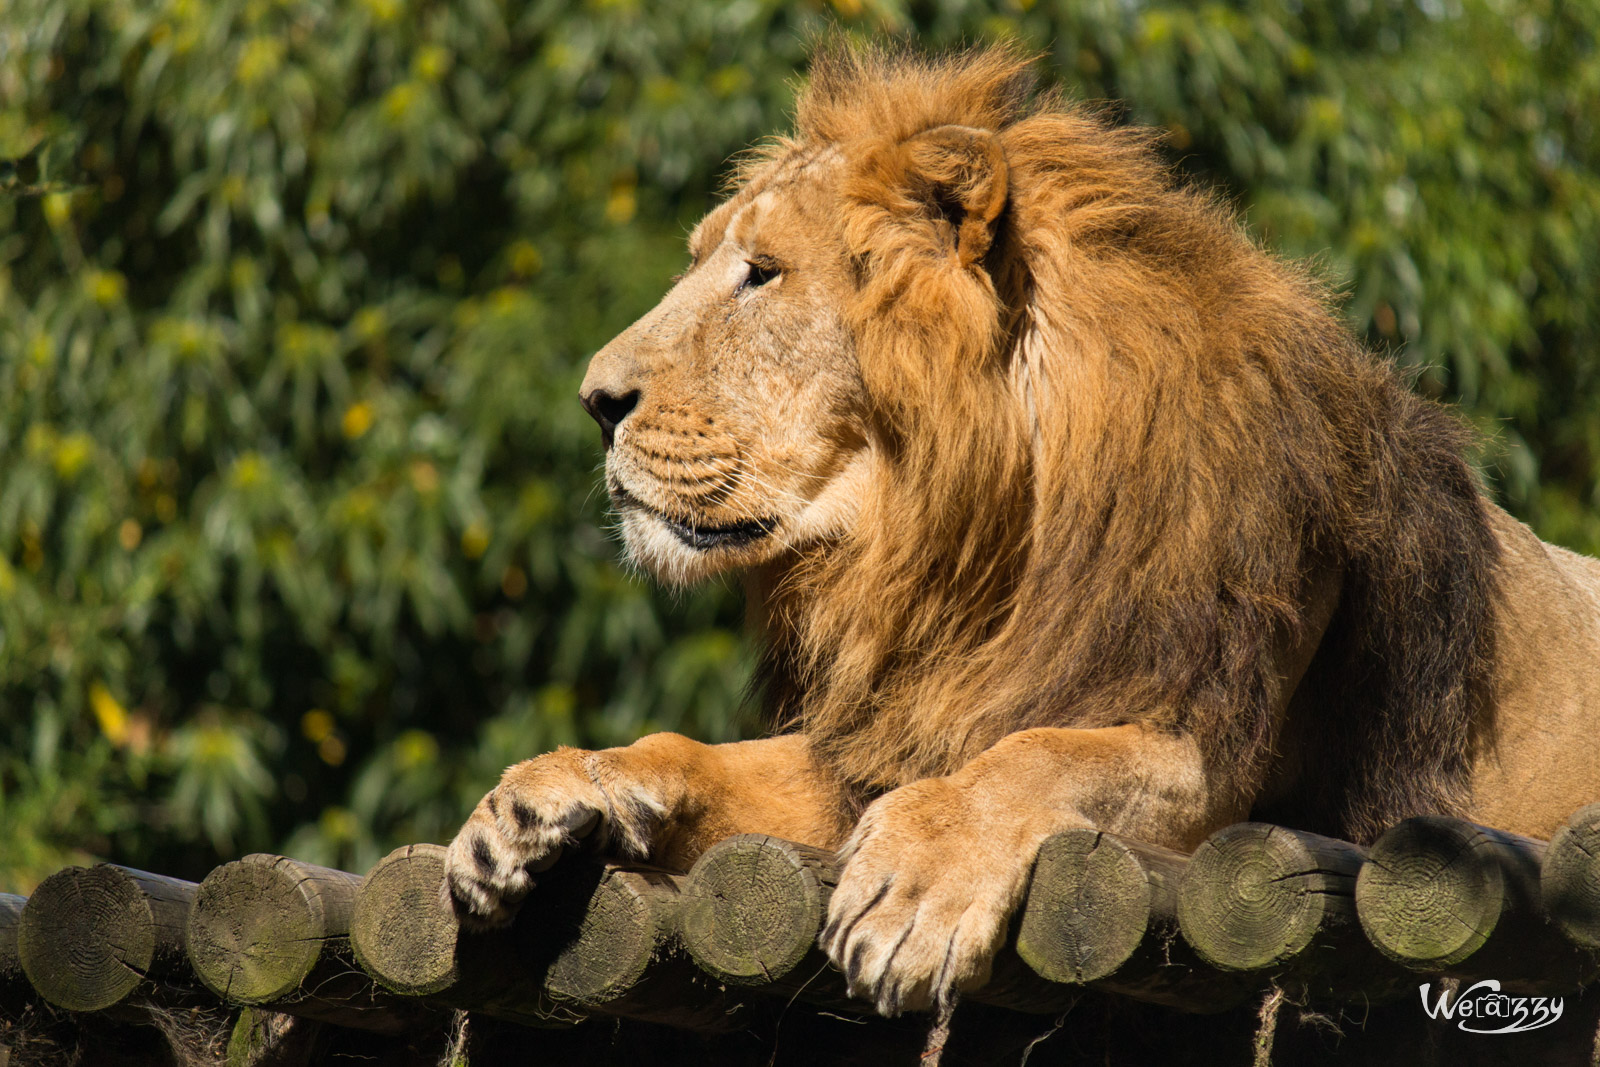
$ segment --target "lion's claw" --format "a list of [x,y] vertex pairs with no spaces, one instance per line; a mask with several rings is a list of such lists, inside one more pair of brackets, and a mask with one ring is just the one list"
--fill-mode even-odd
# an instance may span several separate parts
[[[447,849],[445,891],[464,924],[471,926],[498,926],[509,922],[535,882],[534,875],[552,866],[565,850],[604,826],[615,806],[602,790],[586,761],[593,755],[569,748],[509,768],[498,786],[482,800]],[[636,847],[640,844],[637,828],[620,827],[624,845]]]
[[893,1015],[949,1003],[956,990],[975,988],[987,980],[994,957],[1004,942],[1007,921],[1020,895],[1032,853],[1004,845],[982,821],[963,814],[960,793],[945,780],[934,779],[912,784],[885,796],[868,809],[846,849],[844,870],[830,901],[829,920],[820,939],[823,949],[844,973],[853,994],[871,1000],[882,1015]]

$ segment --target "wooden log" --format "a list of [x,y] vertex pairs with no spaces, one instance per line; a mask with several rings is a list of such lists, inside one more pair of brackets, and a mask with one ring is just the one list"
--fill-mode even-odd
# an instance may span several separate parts
[[1134,842],[1096,829],[1074,829],[1050,837],[1037,853],[1016,936],[1016,953],[1038,974],[1056,983],[1088,984],[1137,999],[1192,1011],[1220,1010],[1241,1003],[1260,983],[1206,964],[1180,936],[1177,909],[1178,888],[1189,859],[1178,852]]
[[17,933],[20,962],[34,988],[51,1004],[73,1011],[101,1011],[127,1001],[136,991],[160,999],[196,989],[185,951],[184,930],[197,884],[110,864],[90,868],[68,867],[47,878],[27,900]]
[[11,894],[0,893],[0,997],[28,985],[18,954],[18,929],[23,908],[27,898]]
[[323,1036],[323,1023],[314,1019],[245,1006],[237,1017],[224,1053],[224,1067],[308,1067],[315,1062]]
[[[850,997],[845,980],[816,945],[840,871],[833,852],[753,833],[729,838],[708,849],[694,865],[683,888],[684,901],[678,918],[685,947],[700,967],[720,981],[859,1012],[872,1010],[866,1002]],[[1028,968],[1008,946],[997,958],[988,984],[965,999],[1027,1012],[1058,1012],[1072,1005],[1080,990],[1043,978]]]
[[1387,957],[1412,970],[1493,979],[1525,989],[1570,990],[1596,972],[1593,956],[1571,943],[1544,912],[1540,880],[1546,843],[1443,816],[1419,816],[1392,827],[1374,843],[1355,892],[1362,925],[1373,944]]
[[709,849],[694,864],[684,886],[678,924],[686,947],[697,964],[712,977],[734,985],[757,986],[820,982],[819,990],[847,1000],[842,976],[828,966],[816,944],[839,872],[832,852],[763,835],[748,834],[728,838]]
[[357,962],[381,987],[403,996],[426,997],[443,1004],[533,1026],[567,1026],[579,1021],[581,1015],[548,999],[527,967],[509,930],[470,931],[462,928],[445,892],[445,848],[431,843],[401,846],[378,862],[360,883],[350,927],[351,946]]
[[216,868],[200,883],[187,925],[187,950],[196,974],[204,985],[226,1001],[378,1032],[399,1033],[425,1023],[432,1014],[414,999],[383,993],[355,963],[348,937],[360,876],[273,855],[254,854]]
[[1576,944],[1591,950],[1600,950],[1600,804],[1591,804],[1581,809],[1553,836],[1545,853],[1541,869],[1541,896],[1545,911],[1566,936]]
[[657,870],[569,861],[544,874],[521,910],[514,928],[531,970],[553,1002],[639,1020],[663,1022],[685,1029],[718,1030],[741,1026],[749,1013],[718,984],[700,972],[682,951],[675,935],[682,877]]
[[1240,823],[1221,829],[1200,845],[1188,864],[1178,896],[1178,916],[1182,934],[1203,960],[1226,971],[1251,972],[1274,982],[1294,996],[1381,999],[1403,994],[1416,981],[1380,956],[1363,937],[1354,900],[1356,882],[1366,856],[1354,843],[1262,823]]
[[462,929],[444,894],[444,848],[414,844],[390,854],[369,873],[358,891],[351,938],[357,960],[384,988],[521,1023],[545,1026],[573,1024],[590,1011],[633,1018],[663,1020],[684,1028],[719,1028],[738,1024],[738,1013],[721,989],[701,976],[672,945],[677,881],[664,873],[579,862],[562,864],[543,875],[510,929],[475,932]]

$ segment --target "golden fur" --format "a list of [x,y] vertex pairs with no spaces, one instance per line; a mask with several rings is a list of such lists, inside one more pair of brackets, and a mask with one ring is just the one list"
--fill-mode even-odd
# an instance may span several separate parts
[[984,981],[1041,840],[1064,827],[1091,825],[1181,849],[1250,814],[1361,841],[1416,811],[1450,811],[1537,835],[1600,793],[1600,771],[1586,756],[1600,702],[1600,567],[1542,543],[1483,497],[1462,455],[1467,435],[1446,409],[1411,394],[1389,364],[1348,335],[1316,281],[1258,248],[1216,200],[1173,179],[1143,131],[1112,127],[1091,111],[1034,87],[1029,59],[1006,47],[941,58],[832,45],[816,58],[791,135],[744,161],[731,196],[691,236],[692,266],[658,306],[594,357],[582,393],[607,445],[607,480],[633,560],[669,582],[744,571],[752,620],[764,642],[763,691],[785,735],[714,747],[666,734],[600,753],[565,749],[510,768],[449,849],[450,891],[467,918],[503,922],[562,847],[594,828],[608,849],[679,869],[727,833],[769,831],[840,849],[845,862],[822,946],[882,1011],[919,1007]]
[[[933,62],[842,50],[822,56],[799,106],[797,139],[784,152],[846,141],[859,161],[845,187],[845,234],[866,279],[848,311],[875,417],[899,448],[892,475],[874,485],[852,539],[806,556],[783,586],[789,624],[772,635],[771,665],[783,704],[847,779],[874,791],[953,770],[1006,734],[1035,725],[1104,726],[1152,715],[1203,737],[1241,790],[1253,792],[1274,739],[1261,676],[1274,627],[1298,625],[1297,589],[1314,568],[1342,568],[1348,588],[1330,634],[1341,654],[1317,667],[1342,683],[1327,715],[1337,781],[1313,782],[1300,822],[1362,840],[1411,811],[1448,809],[1461,800],[1472,703],[1482,697],[1486,643],[1458,637],[1490,634],[1488,580],[1495,552],[1453,417],[1406,391],[1391,367],[1355,343],[1311,280],[1262,253],[1212,199],[1175,183],[1140,131],[1114,128],[1054,96],[1034,97],[1028,59],[1000,50]],[[916,132],[949,124],[997,131],[1014,191],[984,272],[945,256],[940,217],[903,224],[919,191],[893,150]],[[1035,419],[1015,381],[1025,369]]]

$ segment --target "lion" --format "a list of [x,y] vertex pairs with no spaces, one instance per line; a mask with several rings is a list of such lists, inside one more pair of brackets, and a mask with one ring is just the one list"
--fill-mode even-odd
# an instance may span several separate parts
[[1043,839],[1068,827],[1094,827],[1187,852],[1219,827],[1252,817],[1363,842],[1415,812],[1448,812],[1521,834],[1546,835],[1600,790],[1591,740],[1600,703],[1600,563],[1543,543],[1489,499],[1464,455],[1473,439],[1449,409],[1412,393],[1391,362],[1355,339],[1314,277],[1259,247],[1220,200],[1173,177],[1152,137],[1034,85],[1034,60],[1007,45],[942,56],[833,44],[819,51],[798,101],[794,131],[743,160],[728,197],[690,235],[690,265],[659,305],[592,357],[580,398],[602,430],[606,483],[631,560],[670,584],[739,571],[764,654],[759,677],[775,735],[721,746],[660,733],[605,752],[565,748],[513,766],[473,812],[447,852],[448,889],[465,922],[508,922],[541,871],[576,843],[681,871],[720,838],[753,831],[838,850],[843,867],[821,943],[856,992],[887,1014],[945,1004],[986,980]]

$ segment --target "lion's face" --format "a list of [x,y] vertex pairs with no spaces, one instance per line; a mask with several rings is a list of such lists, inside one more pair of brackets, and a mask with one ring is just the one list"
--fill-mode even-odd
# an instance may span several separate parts
[[606,449],[607,484],[631,559],[664,580],[687,583],[733,568],[756,566],[791,550],[834,538],[849,530],[870,462],[861,384],[852,341],[840,312],[851,286],[828,159],[801,160],[779,167],[704,218],[690,239],[693,265],[656,307],[594,356],[581,389],[582,402],[600,424]]

